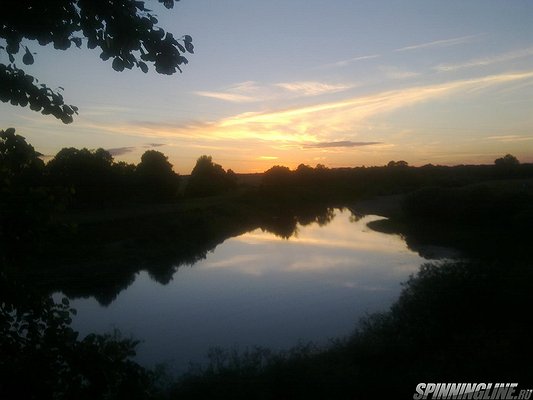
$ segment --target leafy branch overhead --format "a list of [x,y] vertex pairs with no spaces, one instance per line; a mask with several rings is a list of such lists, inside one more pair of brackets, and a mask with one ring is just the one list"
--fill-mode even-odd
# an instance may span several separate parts
[[[112,68],[118,72],[126,69],[139,68],[146,74],[152,66],[157,73],[171,75],[181,70],[181,66],[189,62],[183,54],[195,52],[191,37],[187,35],[177,39],[170,33],[157,26],[158,20],[151,10],[145,7],[145,1],[123,0],[19,0],[2,9],[0,16],[0,100],[14,105],[29,106],[33,110],[52,115],[66,123],[70,123],[78,110],[75,106],[65,105],[62,94],[57,90],[52,90],[36,78],[25,73],[15,62],[20,61],[25,65],[33,65],[35,53],[30,50],[28,41],[36,41],[41,47],[52,44],[55,50],[66,50],[72,47],[98,49],[102,60],[111,62]],[[168,9],[173,8],[175,0],[157,0]]]

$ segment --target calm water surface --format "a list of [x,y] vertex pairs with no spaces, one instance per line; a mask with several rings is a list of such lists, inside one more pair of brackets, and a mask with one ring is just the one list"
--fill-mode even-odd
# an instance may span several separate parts
[[213,346],[230,347],[264,346],[274,349],[284,349],[302,342],[326,343],[328,339],[344,336],[353,331],[359,318],[370,312],[386,310],[397,297],[401,289],[400,284],[425,261],[410,250],[399,236],[375,232],[367,227],[366,223],[381,217],[367,216],[357,220],[349,210],[335,210],[336,217],[326,226],[315,224],[298,227],[297,234],[286,240],[259,229],[225,241],[203,260],[191,266],[181,266],[169,284],[162,285],[152,280],[146,272],[139,273],[134,283],[120,294],[111,305],[104,307],[92,299],[72,299],[72,306],[79,311],[72,326],[83,334],[91,332],[105,333],[117,328],[124,334],[143,341],[138,348],[137,361],[146,366],[164,362],[175,372],[182,372],[190,361],[203,362],[208,349]]

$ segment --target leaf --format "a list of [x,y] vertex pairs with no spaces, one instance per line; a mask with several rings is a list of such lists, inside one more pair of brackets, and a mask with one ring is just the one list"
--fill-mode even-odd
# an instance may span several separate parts
[[112,66],[114,70],[120,72],[124,70],[124,62],[119,57],[115,57],[113,61]]
[[148,67],[145,63],[141,61],[142,62],[138,62],[138,65],[141,70],[145,73],[149,72],[148,71]]
[[192,37],[189,35],[185,35],[184,38],[184,42],[192,42]]
[[191,42],[187,41],[185,42],[185,46],[188,52],[192,54],[194,53],[194,46]]
[[94,37],[89,37],[88,39],[87,46],[89,49],[93,49],[96,48],[97,44],[96,38]]

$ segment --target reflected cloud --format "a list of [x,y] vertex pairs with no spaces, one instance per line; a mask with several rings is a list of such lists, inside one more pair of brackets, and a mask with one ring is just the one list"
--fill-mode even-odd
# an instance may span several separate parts
[[350,289],[354,289],[373,292],[390,291],[390,288],[387,287],[374,285],[375,286],[369,285],[362,285],[361,283],[348,281],[346,282],[341,282],[339,285],[342,287]]
[[[370,230],[367,226],[368,222],[382,218],[375,216],[366,216],[354,222],[349,210],[338,210],[334,219],[327,226],[322,227],[317,224],[302,225],[298,224],[299,237],[292,236],[287,240],[282,240],[272,233],[258,229],[227,241],[224,246],[224,251],[219,250],[216,258],[201,262],[204,269],[217,270],[221,273],[236,273],[266,278],[282,275],[287,277],[275,279],[295,279],[299,277],[318,279],[327,277],[326,285],[339,286],[339,282],[346,282],[346,276],[352,277],[349,282],[357,282],[357,290],[376,290],[376,280],[378,276],[396,279],[416,269],[420,263],[421,258],[407,248],[405,241],[399,236],[386,234]],[[395,260],[391,268],[391,258]]]
[[358,265],[361,262],[352,258],[344,257],[336,257],[332,255],[322,256],[324,255],[319,255],[312,258],[308,258],[296,261],[287,266],[286,271],[290,272],[297,271],[328,271],[334,268],[350,266],[353,267]]
[[247,275],[258,277],[263,276],[264,272],[265,272],[261,262],[263,257],[261,254],[241,254],[233,256],[216,261],[208,261],[204,262],[203,266],[208,269],[214,269],[218,270],[225,269],[238,272]]
[[247,254],[243,255],[239,255],[235,256],[225,259],[213,262],[205,263],[206,267],[211,268],[222,268],[235,266],[244,264],[248,264],[258,260],[261,257],[257,255],[250,255]]
[[389,235],[371,230],[366,226],[369,222],[383,218],[376,216],[366,216],[355,220],[350,218],[352,212],[346,211],[339,211],[337,216],[332,223],[328,224],[328,235],[324,237],[324,232],[320,226],[314,224],[306,226],[297,225],[298,235],[289,237],[286,241],[280,242],[279,237],[275,236],[268,232],[258,229],[234,239],[241,242],[252,244],[277,243],[288,246],[301,246],[306,249],[301,251],[309,251],[309,248],[314,249],[319,249],[321,253],[329,249],[344,249],[352,251],[374,251],[382,253],[396,253],[399,251],[407,251],[407,245],[399,236]]

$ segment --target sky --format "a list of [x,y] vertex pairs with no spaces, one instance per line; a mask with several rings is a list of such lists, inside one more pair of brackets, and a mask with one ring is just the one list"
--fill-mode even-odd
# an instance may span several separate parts
[[[71,125],[23,108],[0,102],[0,129],[15,127],[39,152],[51,157],[64,147],[108,149],[116,159],[138,164],[143,151],[153,149],[165,153],[179,174],[189,174],[200,155],[211,155],[215,162],[238,173],[263,172],[275,164],[294,168],[300,164],[340,167],[384,165],[391,160],[405,160],[411,165],[489,164],[509,152],[523,162],[533,162],[533,1],[524,0],[371,1],[333,0],[181,0],[169,11],[150,0],[146,1],[158,16],[162,27],[178,36],[191,34],[195,50],[183,72],[168,76],[139,70],[115,72],[110,63],[101,61],[97,50],[73,49],[63,52],[28,42],[35,55],[35,64],[24,69],[53,88],[63,87],[66,103],[78,106],[80,114]],[[7,62],[5,54],[0,54],[0,62]]]

